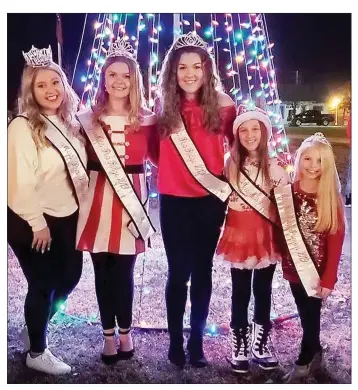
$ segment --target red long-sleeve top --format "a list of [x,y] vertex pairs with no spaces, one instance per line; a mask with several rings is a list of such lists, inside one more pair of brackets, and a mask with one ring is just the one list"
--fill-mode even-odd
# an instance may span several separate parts
[[[203,111],[198,101],[183,99],[181,106],[181,113],[186,129],[193,141],[205,163],[209,171],[215,175],[222,175],[224,167],[224,137],[226,136],[231,143],[233,137],[233,125],[236,115],[236,110],[234,105],[223,107],[220,108],[220,133],[214,133],[205,128]],[[200,197],[208,195],[208,192],[193,178],[171,140],[169,136],[160,141],[160,149],[158,169],[158,187],[159,193],[164,194],[185,197]]]
[[[294,201],[297,219],[309,250],[317,269],[321,279],[320,286],[330,289],[333,289],[337,279],[338,266],[341,255],[345,232],[345,228],[343,218],[341,218],[340,226],[336,233],[331,234],[314,232],[314,228],[317,215],[316,194],[305,193],[300,187],[298,182],[293,183],[294,195]],[[300,279],[297,272],[294,264],[286,248],[282,261],[283,276],[287,280],[294,283],[299,283]]]

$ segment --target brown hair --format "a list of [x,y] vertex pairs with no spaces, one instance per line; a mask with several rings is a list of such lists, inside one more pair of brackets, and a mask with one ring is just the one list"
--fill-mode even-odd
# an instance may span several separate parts
[[159,96],[160,106],[157,113],[160,133],[164,137],[170,135],[173,130],[180,122],[180,106],[182,91],[177,82],[177,70],[179,61],[183,53],[195,53],[199,55],[203,66],[203,70],[204,82],[198,93],[198,99],[200,104],[203,109],[205,126],[211,131],[215,132],[219,131],[220,122],[219,109],[219,91],[222,91],[222,85],[213,59],[206,50],[195,47],[186,47],[174,50],[173,44],[165,56],[159,80]]
[[138,129],[142,118],[141,113],[141,108],[146,108],[146,104],[144,96],[143,81],[139,66],[135,59],[132,59],[124,56],[108,57],[101,70],[101,77],[98,85],[98,89],[95,98],[95,104],[93,108],[94,113],[93,118],[94,123],[100,121],[100,117],[106,113],[108,101],[108,93],[105,89],[105,73],[109,66],[117,62],[121,62],[128,65],[130,77],[130,86],[129,100],[130,108],[128,118],[129,123],[134,129]]

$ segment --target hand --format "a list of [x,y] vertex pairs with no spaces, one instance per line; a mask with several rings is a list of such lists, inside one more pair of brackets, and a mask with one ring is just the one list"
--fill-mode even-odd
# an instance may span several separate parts
[[317,294],[320,298],[325,299],[332,293],[332,290],[324,287],[319,286],[316,288]]
[[50,250],[51,241],[52,241],[49,228],[46,226],[45,228],[39,231],[34,232],[33,235],[32,248],[35,248],[38,253],[41,249],[41,252],[44,253],[46,249]]

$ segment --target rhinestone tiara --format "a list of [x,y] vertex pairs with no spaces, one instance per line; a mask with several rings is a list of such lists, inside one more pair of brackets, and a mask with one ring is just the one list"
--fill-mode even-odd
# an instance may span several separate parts
[[331,145],[322,132],[317,132],[314,134],[307,138],[302,142],[303,144],[311,142],[319,142],[329,145],[327,146],[331,146]]
[[108,50],[107,57],[107,58],[112,57],[124,56],[133,59],[134,50],[130,43],[123,39],[123,38],[119,38],[111,44]]
[[25,59],[27,65],[33,67],[44,67],[48,65],[52,62],[52,52],[50,44],[48,48],[38,49],[32,45],[30,51],[26,53],[23,50],[22,53]]
[[206,51],[207,51],[208,45],[196,32],[189,32],[189,33],[182,35],[180,35],[174,44],[174,50],[176,50],[185,47],[198,47]]

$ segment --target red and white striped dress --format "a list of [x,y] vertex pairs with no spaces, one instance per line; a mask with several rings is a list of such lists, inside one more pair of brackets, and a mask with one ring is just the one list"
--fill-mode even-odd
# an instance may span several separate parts
[[[130,222],[130,218],[122,203],[108,181],[91,144],[87,139],[88,167],[90,174],[90,184],[86,198],[80,206],[79,218],[77,232],[77,249],[94,253],[103,252],[108,252],[116,254],[138,254],[145,251],[145,243],[141,238],[137,239],[131,234],[127,227]],[[155,160],[156,140],[156,115],[152,114],[144,117],[141,127],[138,131],[132,131],[125,116],[107,116],[102,119],[105,124],[104,129],[108,134],[113,146],[125,167],[125,170],[133,184],[136,193],[143,204],[148,208],[149,204],[145,173],[145,161],[148,157]]]

